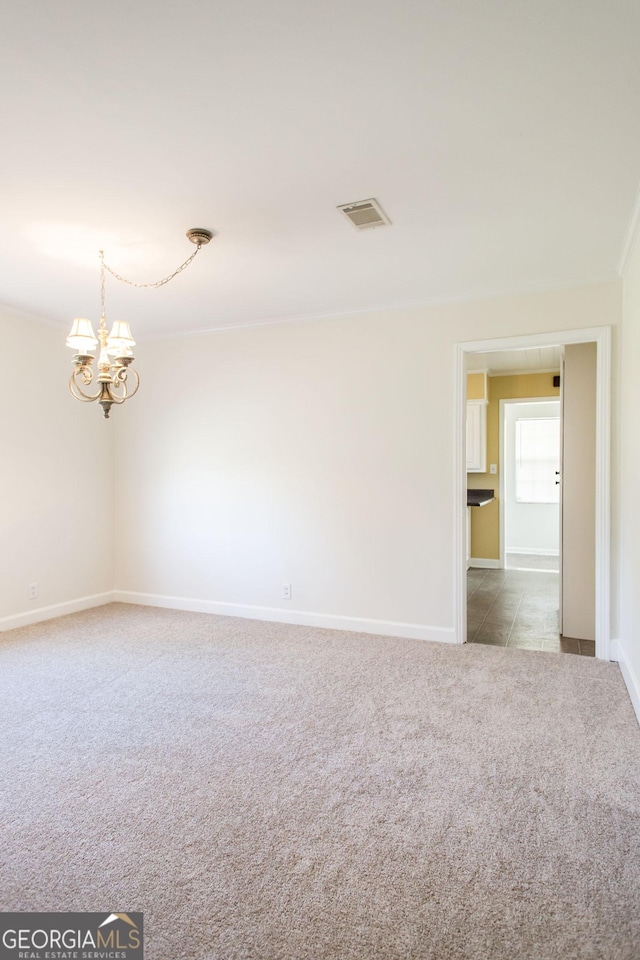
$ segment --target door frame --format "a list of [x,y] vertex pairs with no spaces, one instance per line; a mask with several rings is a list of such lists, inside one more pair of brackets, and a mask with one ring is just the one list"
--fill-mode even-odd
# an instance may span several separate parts
[[[506,406],[520,403],[527,404],[557,402],[561,405],[561,395],[548,397],[518,398],[507,398],[499,400],[499,452],[502,464],[506,464],[506,443],[505,424]],[[500,568],[506,568],[506,527],[505,518],[506,512],[505,501],[506,467],[500,470],[499,487],[499,522],[500,526],[499,537],[499,554]],[[561,492],[560,490],[559,515],[561,510]],[[560,557],[561,553],[561,527],[560,529]],[[558,416],[562,423],[562,410]]]
[[611,391],[611,326],[590,328],[484,340],[460,342],[454,344],[455,367],[454,428],[454,490],[455,494],[454,517],[454,557],[455,637],[457,644],[466,642],[467,619],[466,524],[466,355],[492,352],[595,342],[597,349],[596,376],[596,453],[595,476],[595,618],[596,658],[610,660],[610,499]]

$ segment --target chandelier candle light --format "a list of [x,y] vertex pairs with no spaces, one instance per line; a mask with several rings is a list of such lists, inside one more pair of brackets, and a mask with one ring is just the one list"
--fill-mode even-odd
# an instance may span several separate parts
[[[114,321],[112,328],[108,333],[105,311],[105,271],[109,272],[114,278],[132,286],[156,288],[166,284],[186,268],[193,260],[202,246],[209,243],[213,235],[211,231],[201,228],[192,228],[185,235],[197,247],[189,258],[167,277],[152,283],[130,281],[121,276],[104,262],[104,252],[100,251],[101,312],[96,339],[90,319],[76,318],[65,343],[76,352],[73,359],[74,369],[69,382],[70,391],[75,398],[83,402],[97,401],[102,406],[105,418],[109,417],[112,404],[121,404],[136,393],[139,385],[139,375],[131,365],[134,359],[131,349],[135,344],[128,322]],[[97,365],[99,373],[97,377],[98,391],[94,394],[87,393],[83,388],[90,387],[94,379],[93,354],[99,342],[100,348]]]

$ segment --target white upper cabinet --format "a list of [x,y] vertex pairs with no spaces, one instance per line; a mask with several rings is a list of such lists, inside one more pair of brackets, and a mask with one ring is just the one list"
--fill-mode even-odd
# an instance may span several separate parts
[[486,412],[487,404],[485,400],[467,400],[466,436],[466,448],[467,472],[486,473]]

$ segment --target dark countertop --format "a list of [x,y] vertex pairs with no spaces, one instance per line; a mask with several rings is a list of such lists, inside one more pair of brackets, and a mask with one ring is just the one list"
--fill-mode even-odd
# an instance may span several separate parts
[[494,489],[467,489],[467,506],[483,506],[495,499],[495,493]]

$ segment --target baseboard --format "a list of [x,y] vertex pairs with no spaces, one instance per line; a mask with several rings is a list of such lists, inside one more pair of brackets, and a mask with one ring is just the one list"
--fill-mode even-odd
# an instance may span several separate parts
[[117,602],[121,602],[173,609],[274,622],[366,633],[395,637],[451,643],[456,643],[455,628],[443,628],[420,624],[361,618],[271,607],[150,594],[131,591],[116,590],[112,598]]
[[610,640],[610,654],[611,660],[618,662],[625,683],[638,721],[640,724],[640,682],[634,671],[631,667],[625,655],[624,646],[620,640]]
[[36,608],[22,613],[0,618],[0,633],[9,630],[56,618],[62,616],[110,603],[114,601],[114,595],[112,591],[83,597],[74,600],[43,607]]
[[530,548],[517,548],[507,547],[505,551],[508,554],[520,554],[540,556],[559,557],[559,550],[553,550]]
[[468,567],[478,568],[501,569],[503,565],[499,559],[479,558],[470,557],[468,561]]

